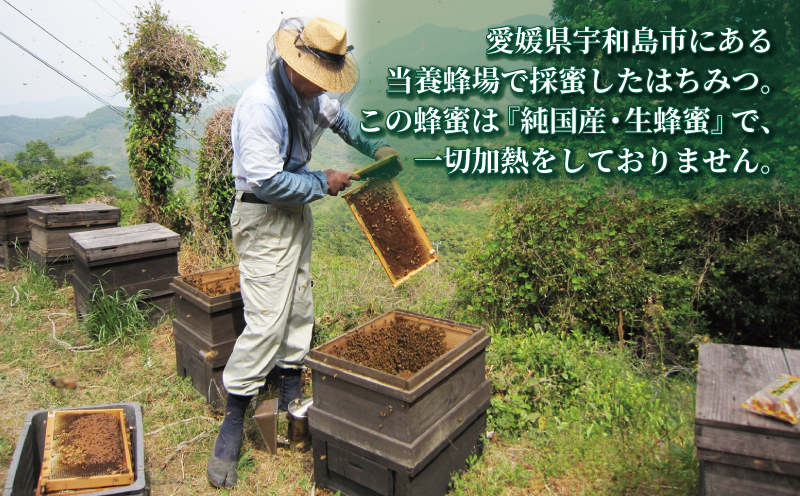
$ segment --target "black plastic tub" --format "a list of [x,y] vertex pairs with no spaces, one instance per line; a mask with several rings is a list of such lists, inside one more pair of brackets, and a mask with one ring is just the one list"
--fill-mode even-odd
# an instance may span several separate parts
[[[41,469],[42,455],[44,447],[46,423],[48,410],[37,410],[28,413],[15,450],[2,496],[30,496],[35,493]],[[110,488],[82,494],[82,496],[146,496],[151,493],[145,477],[142,409],[140,404],[134,402],[60,409],[57,410],[87,410],[120,408],[124,410],[127,425],[131,432],[131,440],[132,462],[135,474],[133,485]]]

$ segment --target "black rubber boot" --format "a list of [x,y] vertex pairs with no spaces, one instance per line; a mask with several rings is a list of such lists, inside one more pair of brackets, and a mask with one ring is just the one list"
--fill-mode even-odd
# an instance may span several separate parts
[[210,458],[207,469],[208,480],[213,486],[218,488],[234,486],[238,479],[237,467],[243,438],[244,415],[252,397],[235,395],[229,393],[227,397],[227,403],[225,411],[225,415]]
[[297,398],[302,398],[302,369],[282,369],[279,384],[279,411],[288,411],[289,404]]

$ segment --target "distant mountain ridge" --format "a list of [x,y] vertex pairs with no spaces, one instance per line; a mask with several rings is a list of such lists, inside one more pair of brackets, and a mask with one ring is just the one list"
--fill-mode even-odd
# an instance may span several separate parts
[[[508,65],[508,59],[488,60],[485,53],[488,47],[486,37],[488,27],[552,25],[550,18],[534,15],[524,15],[474,31],[425,24],[407,35],[375,48],[358,59],[361,83],[349,107],[359,116],[361,109],[410,108],[420,105],[440,105],[444,100],[426,101],[415,97],[407,99],[386,98],[388,68],[402,65],[414,71],[421,66],[462,66],[470,69],[477,65]],[[102,107],[81,117],[27,118],[12,116],[0,117],[0,158],[11,160],[30,140],[44,140],[61,156],[77,154],[89,150],[95,153],[94,165],[108,165],[116,176],[115,183],[120,188],[130,189],[131,183],[128,172],[125,145],[126,136],[125,119],[110,109]],[[331,150],[326,146],[314,157],[322,163],[345,163],[355,159],[349,151]],[[497,102],[483,101],[481,106],[501,108],[508,102],[508,96],[496,98]],[[420,147],[431,146],[430,142],[407,144],[407,153],[421,153]],[[236,96],[216,94],[215,100],[225,105],[233,104]],[[179,144],[192,150],[197,150],[198,141],[185,139]],[[212,111],[215,105],[207,105],[201,115],[201,121]],[[202,133],[201,125],[193,122],[192,126],[197,136]],[[187,128],[186,123],[180,122],[181,127]]]

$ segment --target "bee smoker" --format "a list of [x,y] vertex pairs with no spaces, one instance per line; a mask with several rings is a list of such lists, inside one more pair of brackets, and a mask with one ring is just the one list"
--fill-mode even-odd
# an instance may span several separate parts
[[288,440],[290,449],[294,452],[304,453],[311,448],[311,440],[308,422],[308,410],[313,404],[313,398],[301,399],[299,398],[290,403],[287,414],[288,426]]

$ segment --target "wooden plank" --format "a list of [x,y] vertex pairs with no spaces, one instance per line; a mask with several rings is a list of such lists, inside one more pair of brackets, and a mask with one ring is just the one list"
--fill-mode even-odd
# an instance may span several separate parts
[[[173,336],[186,344],[188,348],[193,350],[205,361],[209,363],[212,368],[224,367],[227,363],[236,343],[236,339],[231,340],[220,343],[210,343],[203,337],[194,332],[177,318],[173,319]],[[209,352],[215,352],[214,356],[209,356]],[[238,332],[241,333],[243,329]]]
[[797,479],[791,476],[774,473],[748,469],[736,466],[704,461],[701,468],[703,485],[700,492],[706,496],[749,496],[762,494],[772,496],[800,496],[800,486]]
[[740,406],[756,392],[782,373],[789,372],[783,352],[779,349],[705,343],[700,346],[697,394],[696,417],[696,425],[725,427],[731,429],[768,433],[793,437],[797,434],[791,425],[755,414]]
[[460,432],[476,418],[485,412],[490,404],[491,382],[486,380],[480,386],[446,414],[439,421],[411,443],[403,442],[364,428],[358,422],[333,416],[313,406],[309,410],[309,426],[317,431],[339,439],[344,439],[354,446],[390,461],[393,466],[408,472],[412,476],[424,467],[442,448],[452,436]]
[[800,376],[800,350],[784,349],[784,356],[791,375]]
[[344,418],[357,422],[361,427],[410,444],[430,428],[485,381],[485,365],[484,354],[479,354],[439,383],[417,401],[410,403],[339,380],[335,377],[327,376],[324,381],[319,373],[313,372],[315,407],[337,417]]
[[41,253],[46,256],[51,257],[61,255],[72,255],[73,253],[70,243],[69,234],[89,231],[114,227],[116,224],[104,224],[84,225],[65,227],[53,227],[47,228],[34,224],[31,227],[31,240],[35,243],[43,250]]
[[[764,459],[795,463],[800,459],[800,431],[794,430],[791,437],[782,432],[777,435],[767,435],[763,431],[752,432],[715,426],[704,426],[696,425],[695,432],[696,432],[695,441],[697,448],[718,451],[760,459]],[[779,426],[784,422],[773,420],[775,424]]]
[[330,444],[327,448],[328,470],[336,473],[360,485],[376,492],[382,496],[390,496],[393,483],[389,468],[345,449],[336,444]]
[[166,290],[174,277],[179,275],[177,253],[168,253],[158,256],[122,261],[98,265],[88,266],[76,257],[75,262],[75,275],[87,286],[102,283],[105,290],[124,288],[130,293],[129,289],[135,285],[154,281],[157,287],[146,288],[156,291]]
[[12,270],[20,266],[20,256],[28,257],[28,251],[29,246],[28,242],[20,242],[16,243],[4,242],[0,242],[0,265],[7,270]]
[[0,198],[0,216],[5,216],[18,214],[22,213],[27,215],[27,207],[34,205],[59,204],[65,204],[66,200],[63,195],[53,194],[36,194],[32,195],[18,196],[12,197]]
[[147,256],[148,253],[172,249],[180,249],[180,239],[179,235],[160,225],[151,223],[142,225],[128,226],[74,234],[70,235],[72,247],[76,256],[87,263],[103,260],[114,259],[125,256],[138,255]]
[[[394,496],[444,496],[448,491],[452,475],[467,468],[467,460],[473,453],[480,454],[481,447],[480,436],[485,430],[487,417],[485,413],[470,421],[471,422],[458,432],[454,433],[430,458],[419,472],[413,474],[389,460],[353,445],[346,441],[312,429],[315,480],[318,487],[341,492],[350,496],[380,496],[385,493]],[[389,484],[388,490],[383,490],[379,479],[373,479],[376,484],[370,488],[363,484],[363,473],[358,467],[371,467],[374,473],[384,473],[383,466],[389,469],[387,480]],[[341,467],[333,468],[329,467],[331,451],[342,453],[346,463],[354,463],[357,477],[353,479],[341,474],[348,471]]]
[[86,225],[106,224],[119,222],[121,212],[119,208],[99,203],[91,203],[89,204],[72,204],[49,206],[29,206],[27,210],[30,222],[47,228]]
[[798,484],[800,484],[800,463],[794,463],[765,458],[755,458],[751,456],[741,455],[697,448],[697,458],[700,460],[737,466],[754,470],[758,470],[778,473],[798,477]]

